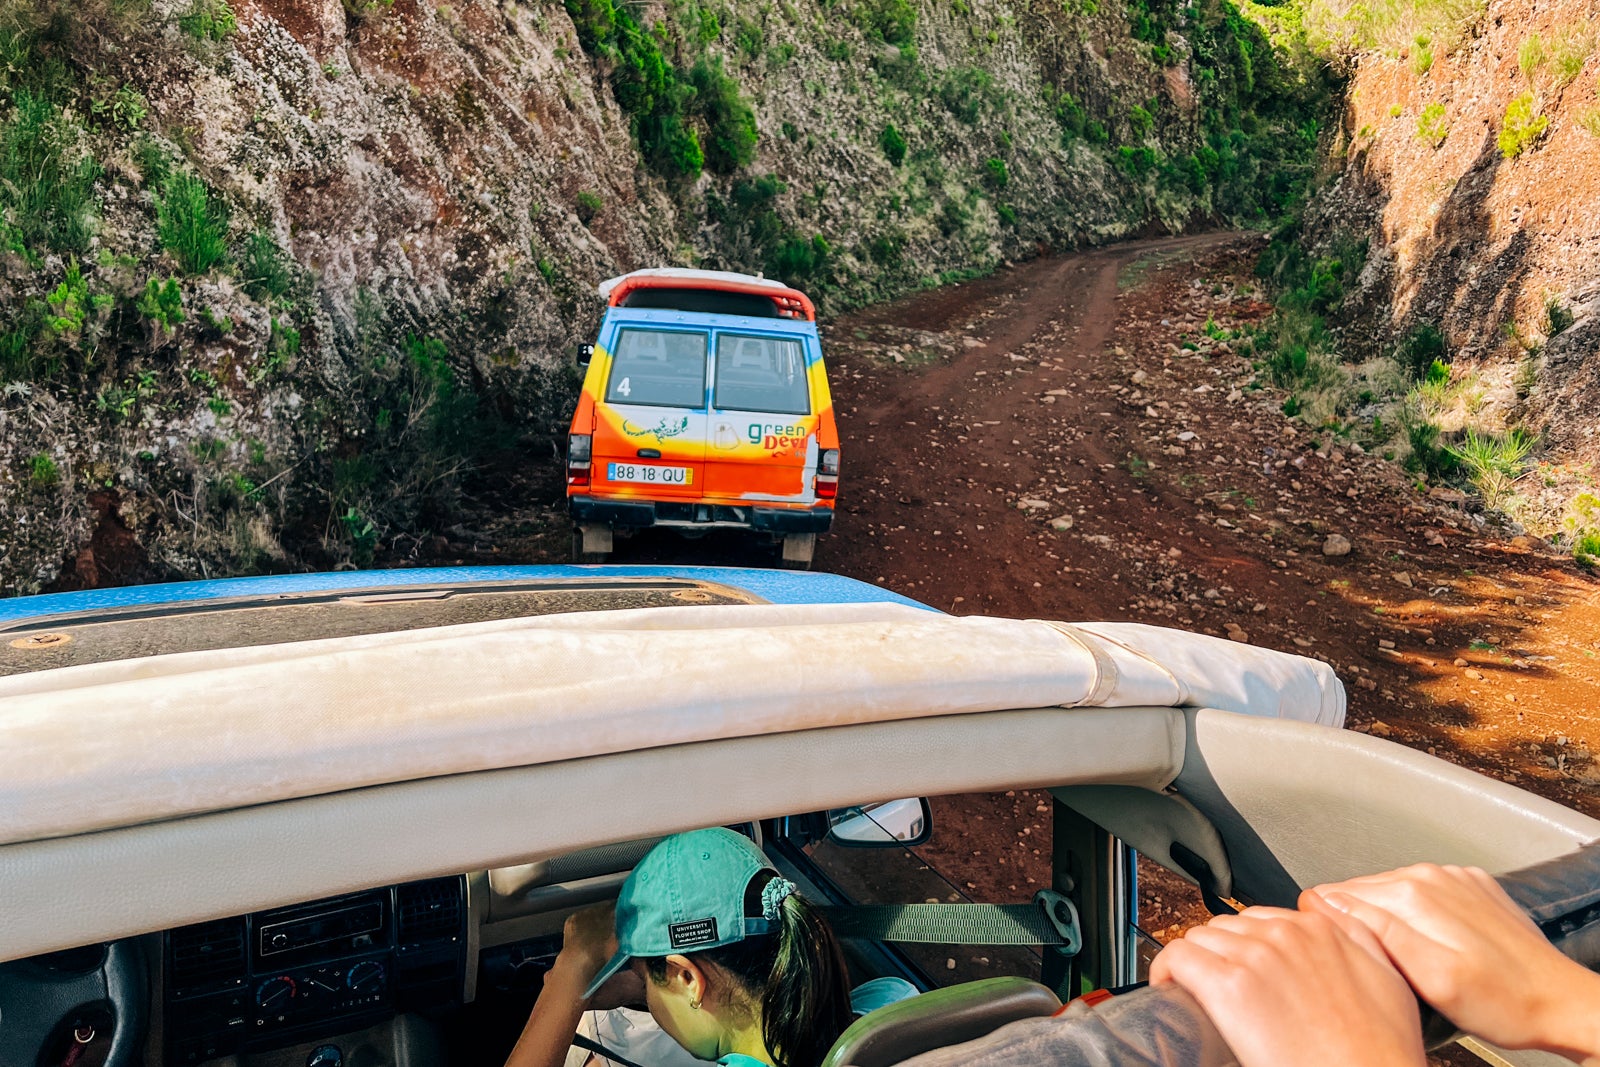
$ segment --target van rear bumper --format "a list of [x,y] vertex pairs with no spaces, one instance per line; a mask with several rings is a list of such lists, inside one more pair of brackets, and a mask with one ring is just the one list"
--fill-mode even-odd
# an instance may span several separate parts
[[614,501],[582,496],[570,497],[571,513],[575,523],[603,523],[620,527],[647,527],[659,525],[695,527],[734,527],[781,534],[798,533],[824,533],[830,529],[833,516],[832,507],[793,507],[736,506],[689,502]]

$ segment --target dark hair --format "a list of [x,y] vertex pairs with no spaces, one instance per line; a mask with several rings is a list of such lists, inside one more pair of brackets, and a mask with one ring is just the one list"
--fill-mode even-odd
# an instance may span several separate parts
[[[831,928],[814,906],[794,892],[782,902],[778,927],[774,932],[693,954],[729,974],[760,1007],[764,1043],[775,1059],[775,1067],[818,1067],[843,1030],[853,1021],[849,997],[849,980],[843,953]],[[746,889],[745,912],[748,917],[762,916],[762,890],[777,874],[767,869],[754,876]],[[665,958],[645,958],[646,969],[656,982],[665,979]]]

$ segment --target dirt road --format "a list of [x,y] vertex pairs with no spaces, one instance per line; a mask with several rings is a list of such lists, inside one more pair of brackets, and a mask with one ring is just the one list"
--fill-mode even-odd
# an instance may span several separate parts
[[[824,329],[844,445],[841,511],[833,534],[820,539],[816,567],[886,586],[951,613],[1139,621],[1178,626],[1326,659],[1350,692],[1350,726],[1413,745],[1600,816],[1600,581],[1530,541],[1486,535],[1461,507],[1422,495],[1403,471],[1283,416],[1281,395],[1255,385],[1254,367],[1222,338],[1271,311],[1250,273],[1259,237],[1215,235],[1129,244],[1031,262],[970,284],[935,290],[837,320]],[[987,900],[1025,895],[1048,873],[1028,841],[1049,828],[1035,796],[947,798],[934,811],[939,840],[926,854],[951,880]],[[771,562],[742,538],[645,536],[621,544],[616,561]],[[1191,914],[1187,896],[1153,881],[1145,899],[1147,925],[1158,929]],[[1346,555],[1324,555],[1329,534],[1350,542]]]

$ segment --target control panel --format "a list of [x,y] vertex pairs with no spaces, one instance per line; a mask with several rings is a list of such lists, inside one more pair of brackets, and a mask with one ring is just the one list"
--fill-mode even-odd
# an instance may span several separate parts
[[464,880],[458,878],[416,883],[169,931],[165,940],[166,1063],[184,1066],[242,1052],[264,1050],[365,1027],[415,1005],[444,1003],[461,995],[465,961]]

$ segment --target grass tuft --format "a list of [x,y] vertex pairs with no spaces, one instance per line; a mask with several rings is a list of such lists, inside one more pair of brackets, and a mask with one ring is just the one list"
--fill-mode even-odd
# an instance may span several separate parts
[[62,116],[55,103],[22,89],[14,97],[11,115],[0,134],[0,202],[6,221],[0,223],[0,242],[19,252],[44,249],[68,252],[86,251],[98,223],[98,204],[93,189],[101,168],[81,147],[81,129]]
[[187,273],[203,274],[226,263],[228,218],[226,208],[219,202],[212,201],[204,183],[197,177],[182,171],[167,175],[157,200],[158,234],[164,248],[173,253]]

